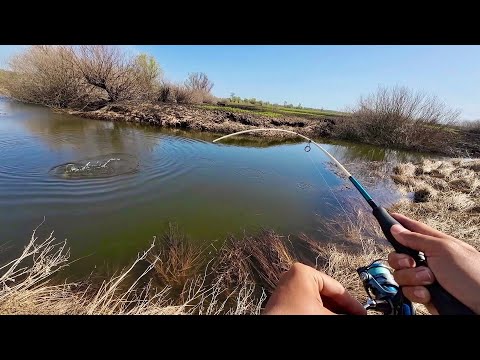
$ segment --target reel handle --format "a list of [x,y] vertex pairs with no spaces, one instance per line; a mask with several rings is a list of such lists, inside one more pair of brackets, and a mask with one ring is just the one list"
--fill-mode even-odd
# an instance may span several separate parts
[[[426,286],[430,293],[431,297],[431,301],[441,316],[442,315],[475,315],[474,312],[449,293],[436,281],[436,282],[430,285]],[[424,256],[416,250],[407,247],[399,243],[393,236],[390,231],[392,226],[399,223],[389,214],[385,208],[378,206],[373,209],[373,214],[379,223],[384,234],[387,239],[394,248],[396,252],[406,254],[412,257],[415,261],[417,266],[427,266],[427,262]]]

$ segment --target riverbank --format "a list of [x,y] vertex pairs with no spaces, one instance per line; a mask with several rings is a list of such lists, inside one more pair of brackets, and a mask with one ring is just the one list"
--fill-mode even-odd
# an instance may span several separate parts
[[[66,110],[70,114],[92,119],[136,123],[160,127],[166,127],[225,134],[255,128],[273,128],[277,127],[294,131],[310,136],[330,137],[337,117],[320,117],[316,119],[311,119],[294,116],[271,116],[251,111],[242,111],[228,108],[224,110],[216,107],[198,105],[139,102],[124,102],[115,104],[110,104],[94,111],[82,111]],[[267,132],[263,134],[252,134],[256,136],[277,138],[292,137],[287,134]]]
[[[53,236],[39,242],[35,233],[20,257],[0,267],[0,313],[7,314],[259,314],[281,273],[289,268],[293,262],[300,261],[324,271],[336,278],[361,301],[365,301],[365,293],[355,271],[357,267],[379,258],[384,258],[390,250],[372,216],[362,208],[349,214],[352,222],[340,221],[326,225],[323,237],[313,239],[301,234],[297,236],[282,236],[271,231],[265,231],[238,239],[228,238],[221,248],[196,246],[173,225],[163,237],[138,257],[131,267],[99,284],[87,280],[75,283],[55,282],[54,275],[69,264],[68,248],[64,242],[57,245]],[[417,164],[397,164],[388,175],[405,195],[402,200],[392,206],[390,210],[400,212],[465,241],[480,250],[480,160],[467,160],[454,159],[442,161],[425,160]],[[141,267],[140,276],[132,275],[137,267]],[[205,256],[210,252],[213,256]]]
[[[425,135],[428,140],[416,141],[410,140],[392,144],[381,136],[357,136],[361,131],[351,132],[358,125],[354,119],[344,113],[323,115],[308,113],[304,114],[292,112],[292,115],[239,108],[205,105],[158,103],[129,101],[107,105],[99,109],[91,111],[64,110],[71,114],[92,119],[143,124],[153,126],[195,130],[223,134],[256,128],[279,128],[294,131],[309,137],[331,139],[340,139],[369,144],[384,146],[393,146],[400,149],[436,153],[449,156],[464,157],[480,157],[480,135],[466,130],[446,127],[431,128]],[[266,137],[280,139],[292,137],[292,135],[274,132],[248,134],[248,136]],[[412,127],[402,136],[409,136],[415,138],[414,132],[420,129]],[[425,125],[418,125],[424,130]]]

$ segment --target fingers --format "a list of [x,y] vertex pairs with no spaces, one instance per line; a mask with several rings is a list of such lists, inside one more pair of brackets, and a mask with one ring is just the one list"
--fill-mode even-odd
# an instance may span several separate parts
[[362,304],[349,293],[345,289],[339,282],[326,274],[318,271],[319,279],[319,291],[322,299],[325,299],[325,305],[331,310],[343,313],[359,315],[365,315],[366,311]]
[[395,238],[399,242],[403,245],[415,250],[421,251],[427,254],[428,253],[436,250],[442,243],[444,239],[439,238],[410,231],[401,225],[395,224],[390,229],[391,233]]
[[406,228],[413,232],[425,235],[442,238],[449,238],[449,236],[425,224],[415,220],[409,218],[401,214],[397,213],[391,213],[392,217],[393,217],[398,221]]
[[416,264],[414,259],[408,255],[394,252],[388,254],[388,261],[389,265],[395,270],[398,270],[407,268],[411,268],[415,267]]
[[431,297],[429,291],[423,286],[409,286],[407,287],[403,287],[402,290],[406,298],[413,302],[424,304],[429,304],[431,300]]
[[431,270],[426,267],[422,266],[417,268],[411,268],[396,270],[393,275],[396,282],[401,286],[414,286],[427,285],[431,284],[436,280]]

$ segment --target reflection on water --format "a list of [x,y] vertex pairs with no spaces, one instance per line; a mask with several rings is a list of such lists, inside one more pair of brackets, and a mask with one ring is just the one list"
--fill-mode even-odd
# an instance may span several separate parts
[[[228,234],[257,230],[261,227],[272,228],[282,233],[316,233],[320,223],[334,216],[346,217],[338,200],[344,208],[364,205],[358,194],[328,166],[328,159],[317,148],[305,154],[303,141],[242,138],[219,144],[212,144],[215,134],[189,132],[85,119],[54,112],[41,107],[16,103],[3,99],[0,105],[0,132],[0,244],[8,243],[0,257],[10,257],[21,249],[35,228],[45,217],[46,221],[40,230],[45,233],[54,230],[58,239],[67,238],[72,250],[72,258],[84,257],[70,267],[71,274],[87,274],[95,267],[125,265],[171,222],[176,222],[194,239],[201,242],[221,239]],[[138,160],[138,170],[117,176],[71,180],[50,175],[49,170],[60,164],[84,164],[82,160],[117,154],[127,154]],[[368,146],[343,143],[329,143],[324,146],[341,161],[351,165],[352,172],[360,178],[369,171],[359,165],[371,160],[391,162],[419,157],[411,154]],[[396,196],[383,180],[372,177],[367,186],[373,195],[383,201],[390,201]]]

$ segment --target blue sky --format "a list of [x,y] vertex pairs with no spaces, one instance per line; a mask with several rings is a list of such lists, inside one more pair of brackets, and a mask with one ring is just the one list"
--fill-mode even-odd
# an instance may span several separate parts
[[[346,106],[353,105],[359,96],[373,91],[380,85],[404,85],[416,90],[420,90],[436,95],[451,107],[461,109],[463,119],[480,119],[480,46],[297,46],[245,46],[233,45],[229,46],[179,45],[139,46],[129,45],[124,47],[133,52],[146,52],[155,56],[162,67],[166,78],[175,81],[183,81],[190,72],[204,71],[214,83],[213,93],[220,97],[228,97],[232,92],[241,97],[255,98],[283,104],[284,100],[295,105],[300,103],[304,106],[337,110],[343,110]],[[6,59],[20,48],[15,46],[0,46],[0,66],[5,67]]]

